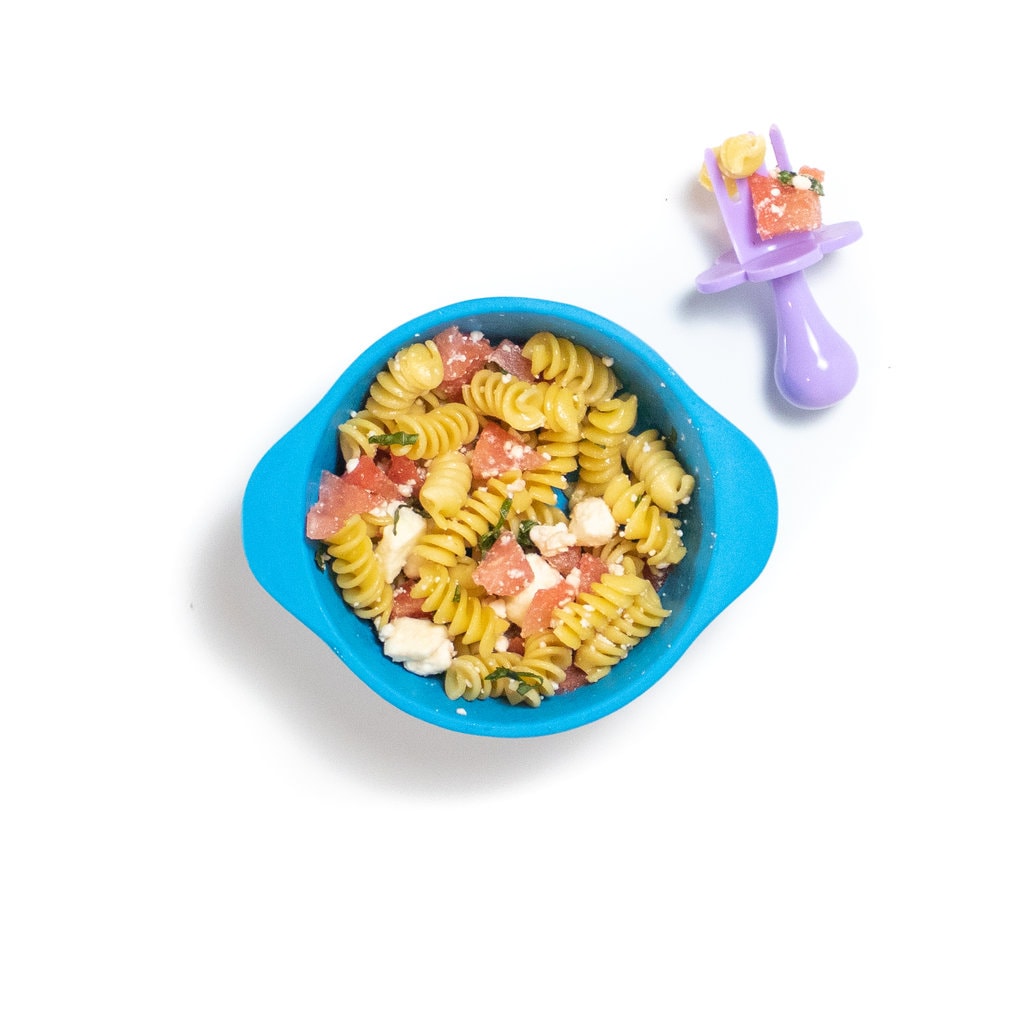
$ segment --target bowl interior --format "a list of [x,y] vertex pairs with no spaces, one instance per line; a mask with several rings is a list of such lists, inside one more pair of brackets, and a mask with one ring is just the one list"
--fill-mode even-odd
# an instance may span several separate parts
[[[560,732],[597,719],[633,700],[669,670],[705,625],[754,580],[766,561],[775,535],[775,495],[770,473],[756,447],[700,400],[655,351],[625,329],[580,308],[540,300],[497,298],[465,302],[437,310],[391,331],[361,354],[307,417],[273,448],[253,473],[243,505],[243,540],[249,564],[262,585],[293,614],[321,637],[359,678],[392,704],[419,718],[456,731],[498,736],[526,736]],[[638,430],[654,427],[667,436],[682,463],[697,478],[693,499],[679,513],[687,555],[671,574],[660,595],[671,616],[603,679],[572,693],[548,698],[537,708],[508,705],[504,700],[450,701],[440,680],[418,677],[385,657],[371,624],[357,619],[344,603],[330,573],[319,570],[314,559],[317,545],[304,537],[305,510],[316,500],[321,470],[340,471],[337,427],[362,406],[370,383],[394,352],[413,341],[432,337],[452,324],[465,331],[481,330],[493,343],[506,338],[522,342],[538,330],[549,330],[614,360],[614,370],[625,389],[639,396]]]

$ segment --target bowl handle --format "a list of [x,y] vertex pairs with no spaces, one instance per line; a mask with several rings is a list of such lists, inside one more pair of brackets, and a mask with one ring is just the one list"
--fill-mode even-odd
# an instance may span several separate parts
[[[310,582],[314,565],[312,552],[302,527],[307,501],[308,471],[304,459],[310,433],[323,430],[320,423],[311,424],[312,413],[279,440],[263,457],[252,472],[243,496],[241,522],[243,549],[253,575],[270,595],[304,623],[320,635],[325,616]],[[294,567],[309,564],[308,572],[296,572]]]
[[733,425],[709,408],[704,415],[702,438],[710,464],[720,467],[715,473],[714,484],[715,506],[714,512],[715,534],[712,553],[712,569],[708,574],[708,585],[695,615],[702,619],[701,628],[712,620],[756,580],[768,562],[777,534],[778,508],[777,493],[773,475],[764,456],[754,443]]

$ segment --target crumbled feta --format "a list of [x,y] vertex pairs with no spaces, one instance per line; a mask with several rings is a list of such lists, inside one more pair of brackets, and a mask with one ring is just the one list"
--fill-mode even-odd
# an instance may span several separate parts
[[449,668],[455,656],[455,649],[445,626],[427,619],[400,617],[381,627],[378,635],[382,641],[385,655],[392,660],[402,664],[410,671],[418,675],[425,676],[440,674]]
[[549,556],[564,552],[577,545],[577,540],[564,523],[557,523],[552,525],[544,524],[537,524],[532,527],[529,535],[531,541],[542,555]]
[[569,530],[575,537],[578,544],[582,546],[595,546],[603,544],[615,537],[617,530],[617,526],[608,505],[602,498],[595,496],[588,496],[576,504],[572,511],[569,526]]
[[393,525],[385,526],[376,548],[376,553],[382,567],[387,582],[391,583],[403,569],[414,548],[427,530],[426,520],[408,506],[402,505],[397,510],[397,517]]
[[809,176],[802,174],[795,174],[790,183],[794,188],[802,190],[807,190],[811,188],[811,180]]
[[534,597],[538,592],[551,588],[562,581],[562,576],[539,554],[531,552],[526,557],[534,573],[534,579],[523,590],[505,599],[505,618],[514,623],[521,626]]

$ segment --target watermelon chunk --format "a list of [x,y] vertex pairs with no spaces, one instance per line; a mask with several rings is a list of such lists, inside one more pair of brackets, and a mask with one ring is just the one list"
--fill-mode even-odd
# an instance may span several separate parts
[[574,546],[562,551],[544,555],[545,561],[563,576],[568,576],[580,563],[582,555],[582,548]]
[[559,684],[558,693],[562,694],[571,692],[583,686],[588,685],[588,681],[584,672],[575,664],[571,664],[566,670],[565,677]]
[[575,594],[575,589],[568,581],[563,580],[552,587],[539,591],[535,594],[523,620],[521,632],[524,637],[528,637],[551,628],[552,617],[556,607],[571,600]]
[[504,339],[492,350],[490,360],[503,370],[522,380],[534,381],[531,362],[523,355],[522,348],[508,339]]
[[391,501],[401,500],[403,496],[395,482],[389,478],[381,467],[369,456],[364,455],[360,457],[352,468],[346,470],[343,479],[350,484],[365,490],[377,498],[375,505],[385,504]]
[[497,596],[511,596],[524,590],[534,580],[534,571],[521,547],[510,531],[500,533],[498,538],[472,573],[472,580],[484,588],[489,594]]
[[768,175],[754,174],[748,178],[751,200],[755,213],[757,233],[763,241],[789,232],[816,230],[822,223],[820,200],[818,195],[810,189],[798,189],[790,185],[786,185]]
[[327,540],[339,531],[353,515],[368,512],[379,504],[379,499],[364,488],[353,484],[347,476],[340,477],[327,471],[322,471],[317,502],[307,511],[306,526],[307,537],[314,540]]
[[408,456],[392,455],[386,470],[386,477],[393,482],[404,497],[414,497],[418,495],[421,486],[425,477],[425,470]]
[[432,618],[432,613],[423,610],[424,599],[413,597],[410,591],[411,585],[406,583],[394,588],[391,615],[392,620],[403,617],[422,618]]
[[469,383],[475,373],[483,367],[492,356],[492,347],[479,331],[468,335],[453,326],[438,335],[433,339],[444,364],[444,377],[436,391],[449,401],[461,401],[463,385]]
[[589,591],[594,584],[600,581],[601,577],[609,571],[607,564],[596,556],[586,552],[580,557],[579,568],[580,576],[578,590],[581,593]]
[[526,471],[542,467],[547,461],[544,455],[538,452],[525,443],[522,438],[493,421],[486,421],[479,434],[471,458],[471,467],[474,478],[485,479],[516,469]]

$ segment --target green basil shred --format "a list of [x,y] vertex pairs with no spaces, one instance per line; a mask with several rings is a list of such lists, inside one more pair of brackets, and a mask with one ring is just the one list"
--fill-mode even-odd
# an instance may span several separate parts
[[517,541],[521,547],[525,549],[534,547],[533,543],[530,537],[530,530],[539,523],[532,520],[524,520],[520,525],[517,532]]
[[[499,667],[484,677],[486,681],[492,681],[502,678],[508,678],[519,684],[517,691],[524,696],[529,690],[543,684],[543,679],[539,674],[523,671],[518,671],[503,667]],[[536,683],[527,682],[527,678],[536,679]]]
[[507,520],[508,514],[512,506],[512,499],[508,496],[502,503],[499,510],[499,516],[497,521],[492,528],[480,537],[479,544],[481,552],[486,554],[497,540]]
[[[796,177],[798,172],[778,170],[777,178],[783,185],[792,185],[793,178]],[[821,181],[812,176],[804,174],[803,177],[807,177],[810,182],[810,190],[820,196],[824,196],[824,190]]]
[[414,444],[420,439],[418,433],[396,432],[394,433],[369,435],[368,438],[369,443],[388,446],[406,446]]

